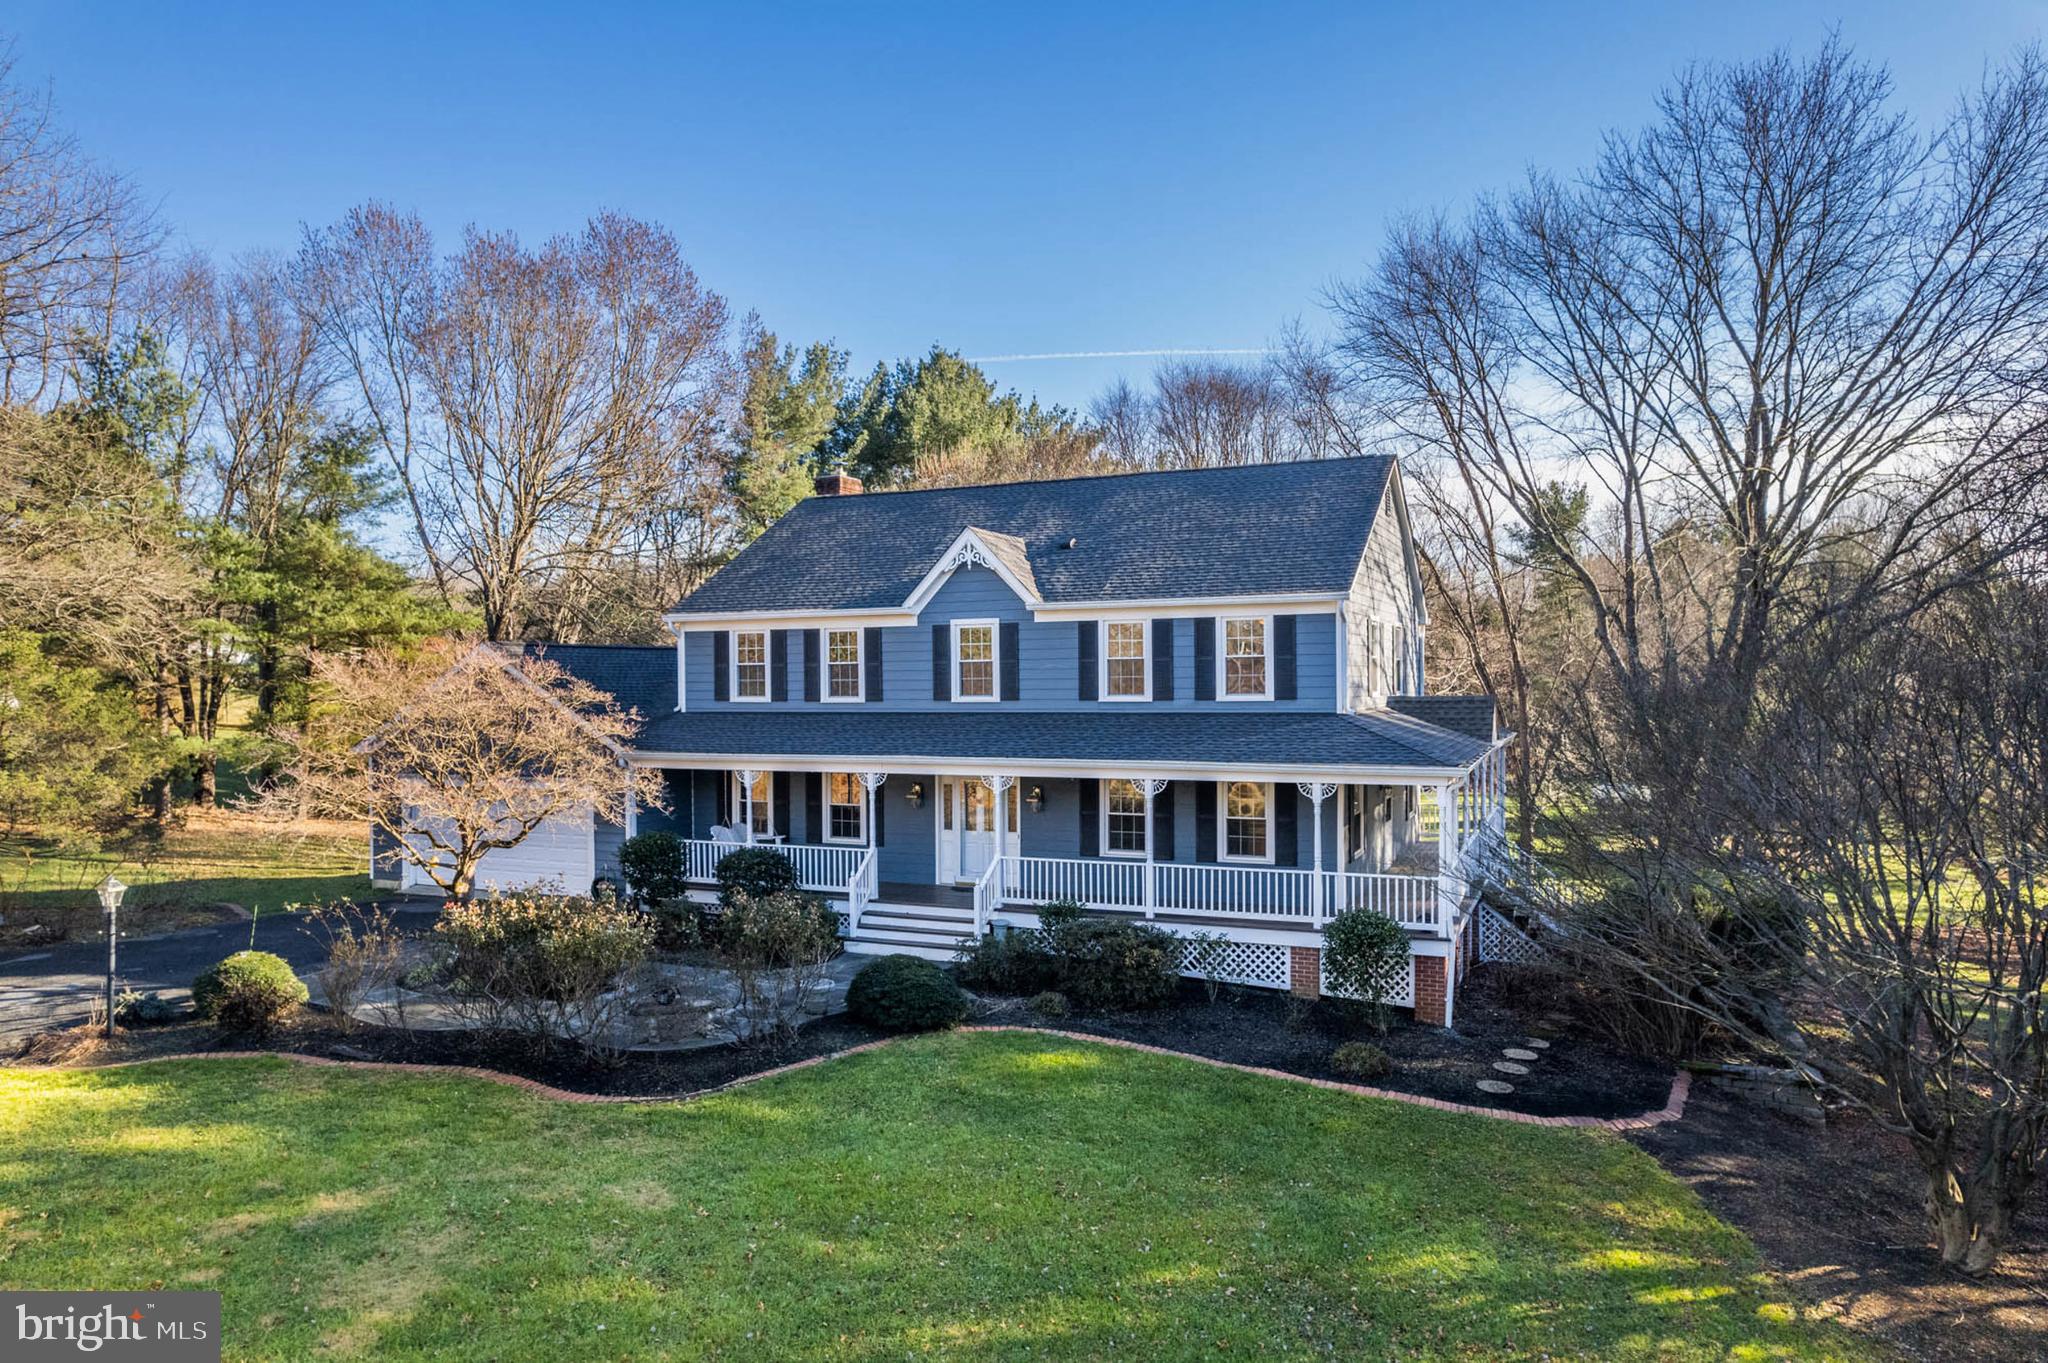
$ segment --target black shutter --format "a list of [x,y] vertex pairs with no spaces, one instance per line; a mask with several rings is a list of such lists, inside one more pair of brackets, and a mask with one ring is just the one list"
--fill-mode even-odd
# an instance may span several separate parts
[[786,702],[789,697],[789,629],[778,629],[771,632],[771,699],[776,702]]
[[950,625],[942,623],[932,626],[932,697],[934,701],[944,702],[951,700],[951,688],[949,647]]
[[1172,860],[1175,855],[1175,784],[1169,781],[1154,799],[1153,855],[1155,860]]
[[1084,857],[1096,857],[1100,855],[1100,800],[1101,786],[1098,780],[1082,779],[1078,782],[1079,792],[1080,854]]
[[873,841],[878,848],[885,842],[885,819],[887,783],[875,789],[872,796]]
[[1078,699],[1082,701],[1094,701],[1098,699],[1098,656],[1099,622],[1092,620],[1077,621]]
[[717,785],[716,796],[717,822],[722,825],[729,826],[733,823],[734,784],[735,776],[730,770],[714,773]]
[[1276,866],[1291,867],[1298,865],[1298,841],[1297,792],[1293,783],[1275,782],[1273,791],[1274,862]]
[[1280,701],[1291,701],[1297,698],[1296,628],[1298,617],[1291,614],[1274,616],[1274,698]]
[[821,698],[820,671],[820,645],[821,631],[813,629],[803,631],[803,661],[804,681],[803,698],[808,703],[818,703]]
[[863,629],[863,645],[866,676],[865,681],[865,699],[869,702],[881,702],[884,697],[882,639],[881,629],[874,627]]
[[1194,642],[1193,663],[1196,701],[1216,700],[1215,673],[1215,618],[1200,617],[1194,620]]
[[1217,860],[1217,788],[1214,782],[1202,781],[1195,785],[1195,820],[1196,826],[1195,857],[1198,862],[1213,863]]
[[1151,630],[1152,660],[1152,700],[1157,701],[1170,701],[1174,699],[1174,621],[1170,618],[1158,618],[1153,621]]
[[1020,668],[1019,649],[1020,629],[1017,622],[1003,622],[1000,627],[1000,647],[1001,697],[1003,701],[1014,702],[1020,699]]
[[791,778],[788,772],[777,772],[772,774],[771,791],[774,825],[774,831],[787,839],[792,839],[791,817]]
[[825,841],[826,831],[823,812],[823,777],[819,772],[806,773],[805,811],[806,821],[805,827],[806,838],[809,842],[818,843]]
[[726,702],[730,699],[730,657],[731,635],[726,631],[718,631],[713,634],[713,693],[715,701]]

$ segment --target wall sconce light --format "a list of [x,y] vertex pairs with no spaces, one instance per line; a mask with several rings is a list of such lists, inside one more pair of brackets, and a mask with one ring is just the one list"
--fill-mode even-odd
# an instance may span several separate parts
[[1026,796],[1026,801],[1034,813],[1042,812],[1044,798],[1042,787],[1034,785],[1029,790]]
[[914,808],[921,807],[924,795],[922,784],[918,782],[913,782],[908,789],[907,796],[908,801]]

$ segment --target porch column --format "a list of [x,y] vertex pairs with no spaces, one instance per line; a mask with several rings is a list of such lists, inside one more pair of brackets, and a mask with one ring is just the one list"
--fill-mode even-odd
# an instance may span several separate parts
[[889,774],[882,772],[865,771],[858,774],[864,790],[864,827],[866,844],[870,850],[876,848],[874,814],[876,803],[876,793],[886,782]]
[[1314,873],[1311,909],[1313,925],[1320,926],[1327,917],[1326,873],[1323,862],[1323,827],[1321,813],[1324,802],[1338,790],[1337,784],[1329,782],[1297,782],[1297,791],[1313,802],[1313,825]]
[[1133,784],[1145,797],[1145,859],[1143,875],[1142,900],[1146,918],[1154,918],[1157,911],[1154,806],[1155,797],[1165,789],[1168,783],[1161,778],[1131,778]]
[[741,770],[735,773],[742,787],[742,820],[745,844],[751,845],[755,842],[754,831],[752,786],[757,773],[751,770]]
[[1463,891],[1460,866],[1461,850],[1457,801],[1460,784],[1440,783],[1435,788],[1439,811],[1438,868],[1438,935],[1447,937],[1452,933],[1453,919]]
[[1007,775],[984,775],[978,779],[993,793],[994,816],[996,823],[996,864],[999,890],[1006,890],[1011,886],[1005,865],[1008,813],[1007,793],[1015,782],[1015,778]]

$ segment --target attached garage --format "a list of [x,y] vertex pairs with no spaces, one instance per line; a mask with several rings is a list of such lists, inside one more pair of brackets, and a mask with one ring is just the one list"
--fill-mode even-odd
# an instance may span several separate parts
[[[478,894],[494,889],[511,890],[545,885],[576,894],[588,894],[596,874],[596,845],[594,820],[590,811],[586,810],[543,822],[515,847],[490,851],[484,855],[473,881]],[[439,889],[419,867],[407,860],[403,878],[405,889],[436,893]]]

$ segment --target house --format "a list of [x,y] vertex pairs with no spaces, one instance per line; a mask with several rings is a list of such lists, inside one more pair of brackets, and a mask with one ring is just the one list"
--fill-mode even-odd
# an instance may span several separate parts
[[486,861],[478,882],[555,879],[577,889],[614,872],[619,843],[632,832],[663,828],[686,840],[692,877],[705,887],[735,840],[774,847],[845,910],[848,951],[950,957],[961,942],[1008,925],[1033,926],[1038,906],[1063,897],[1182,933],[1222,933],[1232,980],[1313,994],[1321,989],[1321,926],[1354,907],[1386,914],[1409,931],[1412,966],[1390,995],[1426,1020],[1450,1023],[1457,983],[1473,954],[1478,859],[1502,830],[1504,745],[1490,697],[1424,695],[1424,593],[1399,468],[1390,457],[1365,458],[876,494],[836,474],[666,616],[674,648],[547,646],[544,655],[641,711],[630,760],[662,769],[671,808],[634,810],[625,829],[569,819]]

